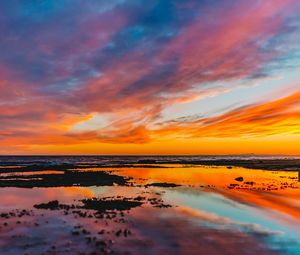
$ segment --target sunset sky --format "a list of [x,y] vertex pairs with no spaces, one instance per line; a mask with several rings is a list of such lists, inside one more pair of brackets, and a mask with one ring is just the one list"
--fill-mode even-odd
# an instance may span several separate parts
[[122,0],[11,0],[0,2],[0,154],[242,154],[247,153],[300,155],[300,0],[292,0]]

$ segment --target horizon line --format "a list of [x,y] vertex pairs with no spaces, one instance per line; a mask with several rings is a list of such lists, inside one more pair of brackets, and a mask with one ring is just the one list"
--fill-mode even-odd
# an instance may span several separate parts
[[0,154],[0,157],[5,157],[9,156],[14,157],[24,157],[29,156],[27,157],[33,156],[44,157],[42,156],[48,157],[46,156],[53,157],[60,157],[71,156],[75,157],[86,156],[117,156],[115,157],[130,156],[136,157],[140,156],[141,157],[146,156],[150,157],[161,156],[169,157],[171,156],[175,157],[184,156],[196,156],[209,157],[213,156],[217,157],[226,156],[261,156],[270,157],[274,156],[287,157],[300,157],[300,155],[288,154],[265,154],[247,153],[244,153],[240,154]]

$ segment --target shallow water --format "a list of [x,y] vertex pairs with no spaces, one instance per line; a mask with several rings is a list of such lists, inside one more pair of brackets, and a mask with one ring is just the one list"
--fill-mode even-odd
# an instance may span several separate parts
[[[110,254],[199,254],[203,253],[210,254],[300,254],[299,226],[300,210],[300,185],[297,172],[253,170],[235,167],[189,166],[176,164],[160,165],[150,165],[116,168],[76,168],[76,171],[112,171],[114,174],[132,178],[126,186],[115,185],[111,186],[34,188],[30,189],[9,187],[0,188],[0,213],[14,212],[26,209],[30,215],[5,217],[0,218],[0,254],[93,254]],[[34,205],[56,200],[63,204],[72,204],[79,205],[84,198],[118,197],[134,198],[141,195],[145,201],[143,206],[120,212],[113,219],[106,215],[102,218],[96,218],[88,209],[86,217],[60,210],[44,210],[33,208]],[[150,202],[154,198],[164,200],[158,205]],[[162,183],[180,185],[175,187],[163,187]],[[106,241],[105,247],[95,244],[101,240]],[[125,229],[129,230],[131,234],[124,234]],[[234,180],[238,177],[243,177],[242,181]],[[150,185],[154,183],[160,183],[154,187]],[[81,232],[77,235],[76,231],[77,227]],[[31,176],[29,171],[26,176]]]

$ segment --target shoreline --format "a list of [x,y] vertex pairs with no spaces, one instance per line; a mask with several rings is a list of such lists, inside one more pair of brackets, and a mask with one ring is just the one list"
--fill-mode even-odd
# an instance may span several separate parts
[[[271,159],[267,158],[263,159],[222,159],[224,158],[216,159],[199,159],[192,157],[160,157],[134,157],[127,158],[117,157],[109,158],[97,157],[98,161],[92,162],[88,162],[77,160],[77,157],[73,157],[74,161],[66,163],[62,162],[51,162],[44,160],[27,162],[26,160],[20,161],[12,161],[8,160],[4,161],[0,161],[0,173],[36,171],[47,170],[56,170],[60,171],[90,168],[146,168],[173,168],[169,165],[183,165],[184,167],[193,166],[215,166],[236,167],[241,167],[249,169],[281,171],[300,171],[300,159]],[[90,159],[90,157],[85,157],[83,158]]]

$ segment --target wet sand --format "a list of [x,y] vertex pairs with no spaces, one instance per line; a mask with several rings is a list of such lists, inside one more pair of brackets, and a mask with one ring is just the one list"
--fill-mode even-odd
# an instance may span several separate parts
[[300,185],[297,168],[298,159],[278,160],[277,166],[274,159],[266,159],[259,163],[257,159],[252,161],[228,160],[194,162],[189,157],[184,161],[180,158],[174,163],[174,158],[164,161],[160,156],[159,160],[132,158],[121,164],[118,159],[101,162],[62,162],[57,159],[55,164],[28,160],[19,162],[11,160],[0,163],[0,248],[1,254],[204,254],[300,254],[299,229],[298,223],[300,218]]

